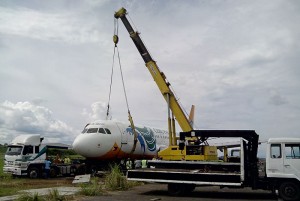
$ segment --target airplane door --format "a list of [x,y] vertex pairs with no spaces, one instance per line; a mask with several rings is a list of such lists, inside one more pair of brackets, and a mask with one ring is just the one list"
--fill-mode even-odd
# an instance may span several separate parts
[[284,159],[284,172],[287,174],[293,174],[300,178],[300,144],[285,144],[284,151],[285,154]]
[[117,125],[120,131],[121,135],[121,146],[125,144],[128,144],[128,135],[126,131],[126,128],[124,127],[125,126],[119,123],[117,123]]

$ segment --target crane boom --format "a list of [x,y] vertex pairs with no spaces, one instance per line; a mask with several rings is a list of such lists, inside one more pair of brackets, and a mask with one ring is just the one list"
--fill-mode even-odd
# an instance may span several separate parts
[[[170,83],[166,81],[166,77],[163,72],[161,72],[155,61],[152,58],[150,54],[140,37],[138,32],[134,31],[130,23],[126,17],[127,12],[125,8],[121,8],[120,10],[116,12],[114,16],[115,16],[116,19],[120,18],[129,33],[130,36],[138,50],[144,61],[146,66],[151,74],[158,87],[166,101],[167,101],[168,105],[182,130],[182,131],[187,132],[192,130],[193,129],[189,121],[178,102],[174,94],[170,88]],[[170,128],[170,123],[169,126]]]

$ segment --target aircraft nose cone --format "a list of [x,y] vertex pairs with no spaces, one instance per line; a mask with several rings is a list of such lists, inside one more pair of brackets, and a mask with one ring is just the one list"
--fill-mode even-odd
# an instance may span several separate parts
[[101,145],[100,141],[91,134],[87,135],[88,134],[81,134],[74,140],[73,144],[73,148],[75,152],[85,157],[98,157],[104,154]]

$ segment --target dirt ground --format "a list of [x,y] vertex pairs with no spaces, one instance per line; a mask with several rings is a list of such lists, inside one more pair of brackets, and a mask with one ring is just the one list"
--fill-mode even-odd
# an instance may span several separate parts
[[272,194],[268,191],[258,190],[254,191],[249,188],[243,189],[231,189],[225,188],[221,189],[218,187],[197,187],[193,192],[186,196],[182,197],[173,197],[168,195],[167,189],[167,185],[163,184],[156,184],[152,183],[135,187],[128,191],[124,191],[110,192],[109,195],[104,196],[92,197],[87,197],[81,198],[81,200],[88,201],[94,201],[98,200],[105,201],[134,201],[147,200],[154,201],[158,200],[169,201],[180,201],[184,200],[193,201],[211,201],[222,200],[247,201],[252,200],[271,201],[278,200],[277,196]]

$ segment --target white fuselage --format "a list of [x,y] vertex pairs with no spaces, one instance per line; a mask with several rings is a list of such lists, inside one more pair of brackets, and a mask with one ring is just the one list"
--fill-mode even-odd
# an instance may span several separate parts
[[136,126],[136,130],[138,135],[136,147],[133,151],[134,143],[134,135],[129,123],[124,123],[111,120],[100,120],[91,123],[86,126],[82,132],[82,133],[77,136],[73,143],[73,148],[75,152],[89,159],[108,160],[122,159],[129,158],[135,159],[152,158],[156,156],[158,151],[163,149],[167,147],[169,142],[168,132],[165,130],[158,129],[142,126]]

